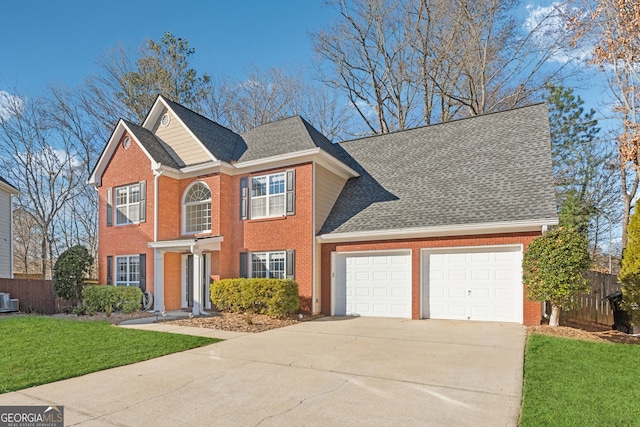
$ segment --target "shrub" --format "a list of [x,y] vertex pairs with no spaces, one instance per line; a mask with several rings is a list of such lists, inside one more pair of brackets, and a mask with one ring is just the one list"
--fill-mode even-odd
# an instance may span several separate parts
[[56,294],[60,297],[66,299],[80,299],[85,285],[85,279],[93,262],[93,258],[84,246],[80,245],[76,245],[63,252],[55,263],[53,271],[53,283]]
[[574,229],[570,228],[558,227],[538,237],[531,242],[524,255],[523,264],[523,282],[526,286],[527,296],[530,300],[539,301],[550,301],[552,305],[552,316],[550,320],[550,326],[558,326],[560,309],[569,310],[577,305],[577,294],[590,290],[584,272],[590,267],[590,262],[586,239]]
[[289,279],[254,279],[239,278],[235,279],[224,279],[214,282],[210,286],[211,301],[220,310],[265,314],[276,317],[282,317],[298,310],[300,305],[297,282]]
[[89,311],[109,312],[109,310],[114,311],[121,311],[125,313],[130,313],[141,309],[142,291],[137,287],[130,287],[106,285],[93,285],[85,288],[84,293],[84,301]]

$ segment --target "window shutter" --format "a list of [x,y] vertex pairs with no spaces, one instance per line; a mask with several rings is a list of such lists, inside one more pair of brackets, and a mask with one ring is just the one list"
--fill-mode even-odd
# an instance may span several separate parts
[[106,193],[106,224],[107,228],[112,226],[113,216],[113,210],[112,205],[113,207],[112,192],[112,188],[107,188]]
[[295,215],[295,170],[290,170],[286,172],[286,215]]
[[294,279],[295,273],[295,251],[293,250],[287,250],[286,253],[286,278],[289,279]]
[[144,292],[146,291],[146,254],[140,254],[139,257],[139,286],[143,293]]
[[107,285],[112,285],[113,283],[112,275],[113,267],[113,257],[111,256],[107,256]]
[[248,252],[240,252],[240,272],[239,276],[242,278],[247,278],[248,276]]
[[140,195],[139,218],[139,222],[146,222],[146,181],[142,181],[139,183],[140,187]]
[[240,220],[244,220],[248,219],[248,180],[246,177],[240,179]]

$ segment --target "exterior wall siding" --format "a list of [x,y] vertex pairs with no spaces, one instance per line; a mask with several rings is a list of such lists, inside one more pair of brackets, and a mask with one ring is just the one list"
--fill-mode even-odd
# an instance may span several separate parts
[[[209,155],[201,148],[199,144],[195,142],[194,138],[172,113],[165,110],[160,116],[157,123],[153,127],[152,132],[173,150],[179,159],[186,165],[200,163],[205,159],[209,159]],[[165,127],[160,125],[160,121],[166,112],[171,118],[169,125]]]
[[13,242],[12,235],[12,204],[11,199],[12,195],[0,189],[0,278],[12,278],[12,246]]
[[[530,241],[541,234],[538,232],[524,233],[446,237],[384,241],[322,244],[321,266],[322,272],[321,312],[328,315],[331,313],[331,252],[338,252],[407,249],[412,250],[412,319],[419,319],[421,315],[420,311],[421,281],[421,249],[428,248],[457,247],[496,245],[522,244],[525,251]],[[528,325],[539,325],[541,320],[541,307],[540,303],[527,300],[525,288],[523,302],[523,324]]]
[[343,188],[346,182],[346,180],[324,168],[315,164],[315,204],[316,208],[315,227],[315,233],[319,232],[321,228],[328,216]]

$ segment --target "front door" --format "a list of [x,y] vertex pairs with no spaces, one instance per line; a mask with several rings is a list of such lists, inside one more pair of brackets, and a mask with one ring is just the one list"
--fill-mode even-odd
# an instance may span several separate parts
[[202,284],[203,282],[201,301],[204,301],[204,306],[209,309],[210,305],[207,297],[208,293],[208,281],[209,272],[207,260],[207,254],[197,255],[190,254],[183,257],[184,261],[184,291],[183,304],[186,303],[186,307],[193,308],[195,290],[194,269],[194,256],[201,256],[202,268]]

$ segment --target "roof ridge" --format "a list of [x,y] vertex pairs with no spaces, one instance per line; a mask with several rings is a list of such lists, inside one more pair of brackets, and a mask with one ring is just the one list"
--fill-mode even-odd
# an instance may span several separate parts
[[176,102],[161,94],[160,93],[159,97],[173,106],[177,106],[190,113],[208,121],[216,125],[229,131],[237,134],[237,132],[199,113],[181,104]]
[[459,118],[448,121],[414,127],[406,129],[398,130],[392,132],[382,133],[360,137],[353,139],[336,142],[341,145],[345,143],[360,141],[366,139],[374,138],[387,135],[391,135],[428,128],[432,128],[437,126],[444,125],[486,117],[493,115],[516,111],[527,108],[530,108],[542,105],[546,105],[546,102],[542,101],[536,103],[520,106],[506,110],[494,111],[473,116]]

